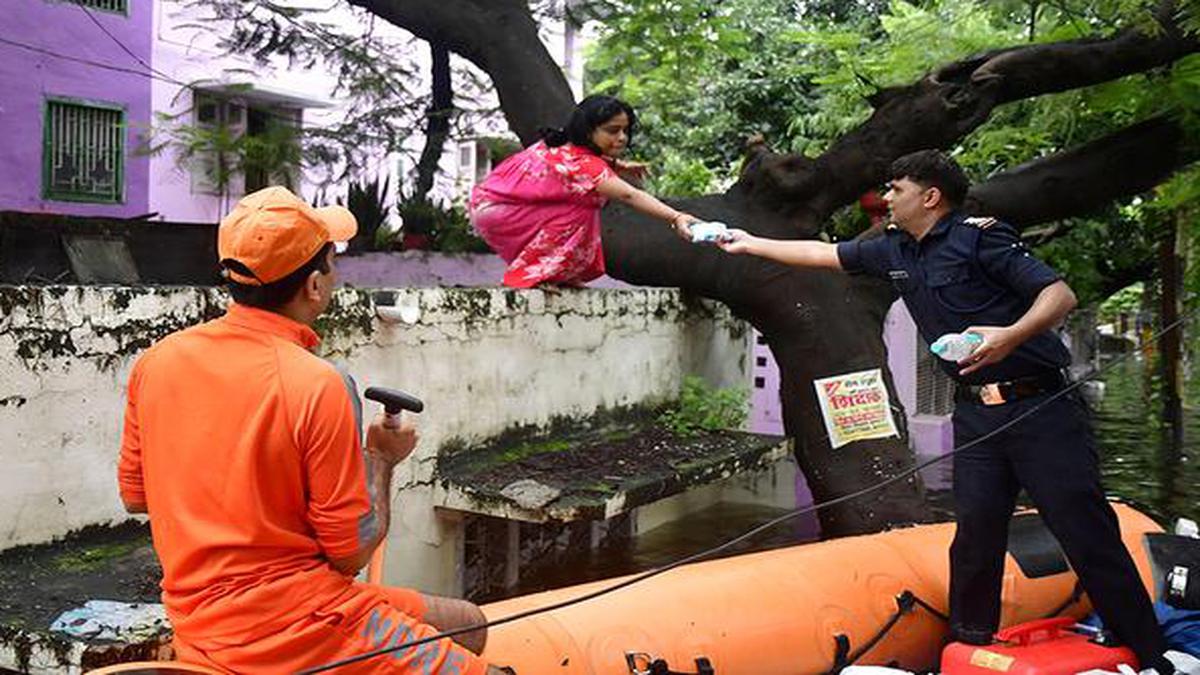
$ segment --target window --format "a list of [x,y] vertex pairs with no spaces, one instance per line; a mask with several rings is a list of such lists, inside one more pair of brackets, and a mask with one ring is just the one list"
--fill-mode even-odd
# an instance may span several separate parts
[[476,140],[468,140],[460,143],[458,147],[458,178],[460,186],[469,191],[474,185],[482,182],[492,169],[492,158],[487,144]]
[[483,182],[492,169],[492,161],[490,152],[487,145],[482,143],[477,143],[475,150],[475,169],[474,182],[477,184]]
[[299,181],[300,149],[298,135],[302,117],[302,109],[269,104],[249,98],[233,98],[215,93],[195,92],[193,102],[193,115],[196,128],[201,132],[189,162],[193,193],[218,195],[248,193],[270,185],[280,184],[293,188]]
[[107,203],[120,203],[123,199],[124,147],[124,110],[118,106],[47,99],[44,124],[43,169],[43,195],[45,199]]
[[252,105],[246,108],[245,137],[241,160],[244,177],[244,193],[250,193],[276,184],[294,190],[299,181],[298,170],[301,164],[300,143],[297,135],[301,126],[301,110],[287,107],[259,108]]
[[193,193],[204,194],[217,194],[240,191],[240,186],[234,187],[229,184],[234,181],[231,166],[235,160],[228,155],[232,148],[226,147],[245,131],[245,107],[232,101],[197,91],[193,99],[193,110],[196,127],[206,132],[212,132],[224,128],[228,133],[219,133],[199,143],[190,162],[191,184]]
[[128,0],[67,0],[70,2],[79,4],[85,7],[111,12],[124,14],[128,14]]

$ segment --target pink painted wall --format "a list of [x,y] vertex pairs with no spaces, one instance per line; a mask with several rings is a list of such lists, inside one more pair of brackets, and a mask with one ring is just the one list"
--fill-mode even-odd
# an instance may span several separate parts
[[[421,251],[378,252],[339,257],[337,265],[339,279],[342,284],[359,288],[392,288],[446,286],[483,287],[500,285],[506,266],[502,259],[492,254],[449,254]],[[587,284],[594,288],[630,288],[628,284],[605,276]]]
[[[884,340],[888,355],[888,367],[892,374],[896,395],[911,418],[916,407],[916,373],[914,357],[919,342],[915,325],[902,302],[897,301],[890,310],[884,325]],[[768,347],[761,342],[759,334],[755,331],[753,350],[754,365],[753,372],[751,430],[763,433],[783,433],[782,413],[778,390],[780,381],[778,368]]]

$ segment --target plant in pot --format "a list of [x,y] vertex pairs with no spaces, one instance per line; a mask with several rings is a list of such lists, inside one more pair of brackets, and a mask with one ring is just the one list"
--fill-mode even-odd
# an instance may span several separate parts
[[443,217],[441,208],[426,198],[404,195],[397,204],[397,211],[402,220],[402,250],[426,250],[432,247],[438,232],[440,222]]
[[347,253],[356,253],[390,247],[390,243],[387,238],[379,236],[387,232],[385,226],[392,208],[387,198],[390,178],[385,177],[382,181],[377,177],[370,180],[364,179],[360,182],[351,182],[343,205],[354,214],[358,224],[358,232],[348,243]]
[[442,216],[438,223],[435,235],[434,244],[434,250],[450,253],[492,253],[490,247],[475,233],[465,209],[460,206],[454,206],[441,211]]

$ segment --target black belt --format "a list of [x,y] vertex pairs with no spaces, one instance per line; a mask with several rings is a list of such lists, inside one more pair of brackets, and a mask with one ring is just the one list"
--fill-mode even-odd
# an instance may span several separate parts
[[1018,378],[1008,381],[974,385],[958,383],[955,390],[955,397],[958,401],[988,405],[998,405],[1041,394],[1057,392],[1067,385],[1068,380],[1062,371],[1052,370],[1034,375]]

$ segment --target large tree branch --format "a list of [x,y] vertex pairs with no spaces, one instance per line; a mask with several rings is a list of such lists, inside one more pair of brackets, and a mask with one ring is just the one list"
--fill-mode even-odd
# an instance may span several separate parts
[[967,199],[966,209],[971,213],[993,215],[1019,226],[1028,226],[1093,212],[1117,199],[1132,196],[1152,188],[1183,166],[1197,159],[1196,151],[1183,143],[1184,135],[1177,122],[1165,117],[1156,117],[1131,126],[1087,144],[1021,165],[973,187]]
[[908,152],[929,147],[948,148],[985,121],[997,105],[1043,94],[1088,86],[1167,64],[1200,49],[1197,40],[1169,27],[1154,36],[1128,30],[1106,40],[1080,40],[1012,48],[990,52],[945,66],[912,85],[883,92],[875,98],[879,107],[867,121],[835,142],[831,148],[816,160],[787,155],[764,154],[743,173],[742,187],[758,200],[776,204],[803,234],[814,234],[833,211],[884,181],[889,162]]
[[564,75],[539,38],[538,29],[526,2],[519,0],[349,0],[351,4],[365,9],[431,43],[439,42],[470,61],[490,75],[511,129],[527,144],[535,140],[540,127],[562,124],[574,105],[573,96]]
[[1106,298],[1120,290],[1134,283],[1155,278],[1159,271],[1158,261],[1152,254],[1134,264],[1104,271],[1103,282],[1097,290],[1098,297]]
[[996,104],[1094,85],[1166,65],[1196,50],[1198,46],[1194,38],[1185,34],[1172,25],[1166,23],[1159,34],[1152,35],[1136,30],[1125,30],[1108,39],[1081,39],[999,50],[941,68],[930,76],[932,82],[958,84],[967,81],[974,87],[986,91]]

